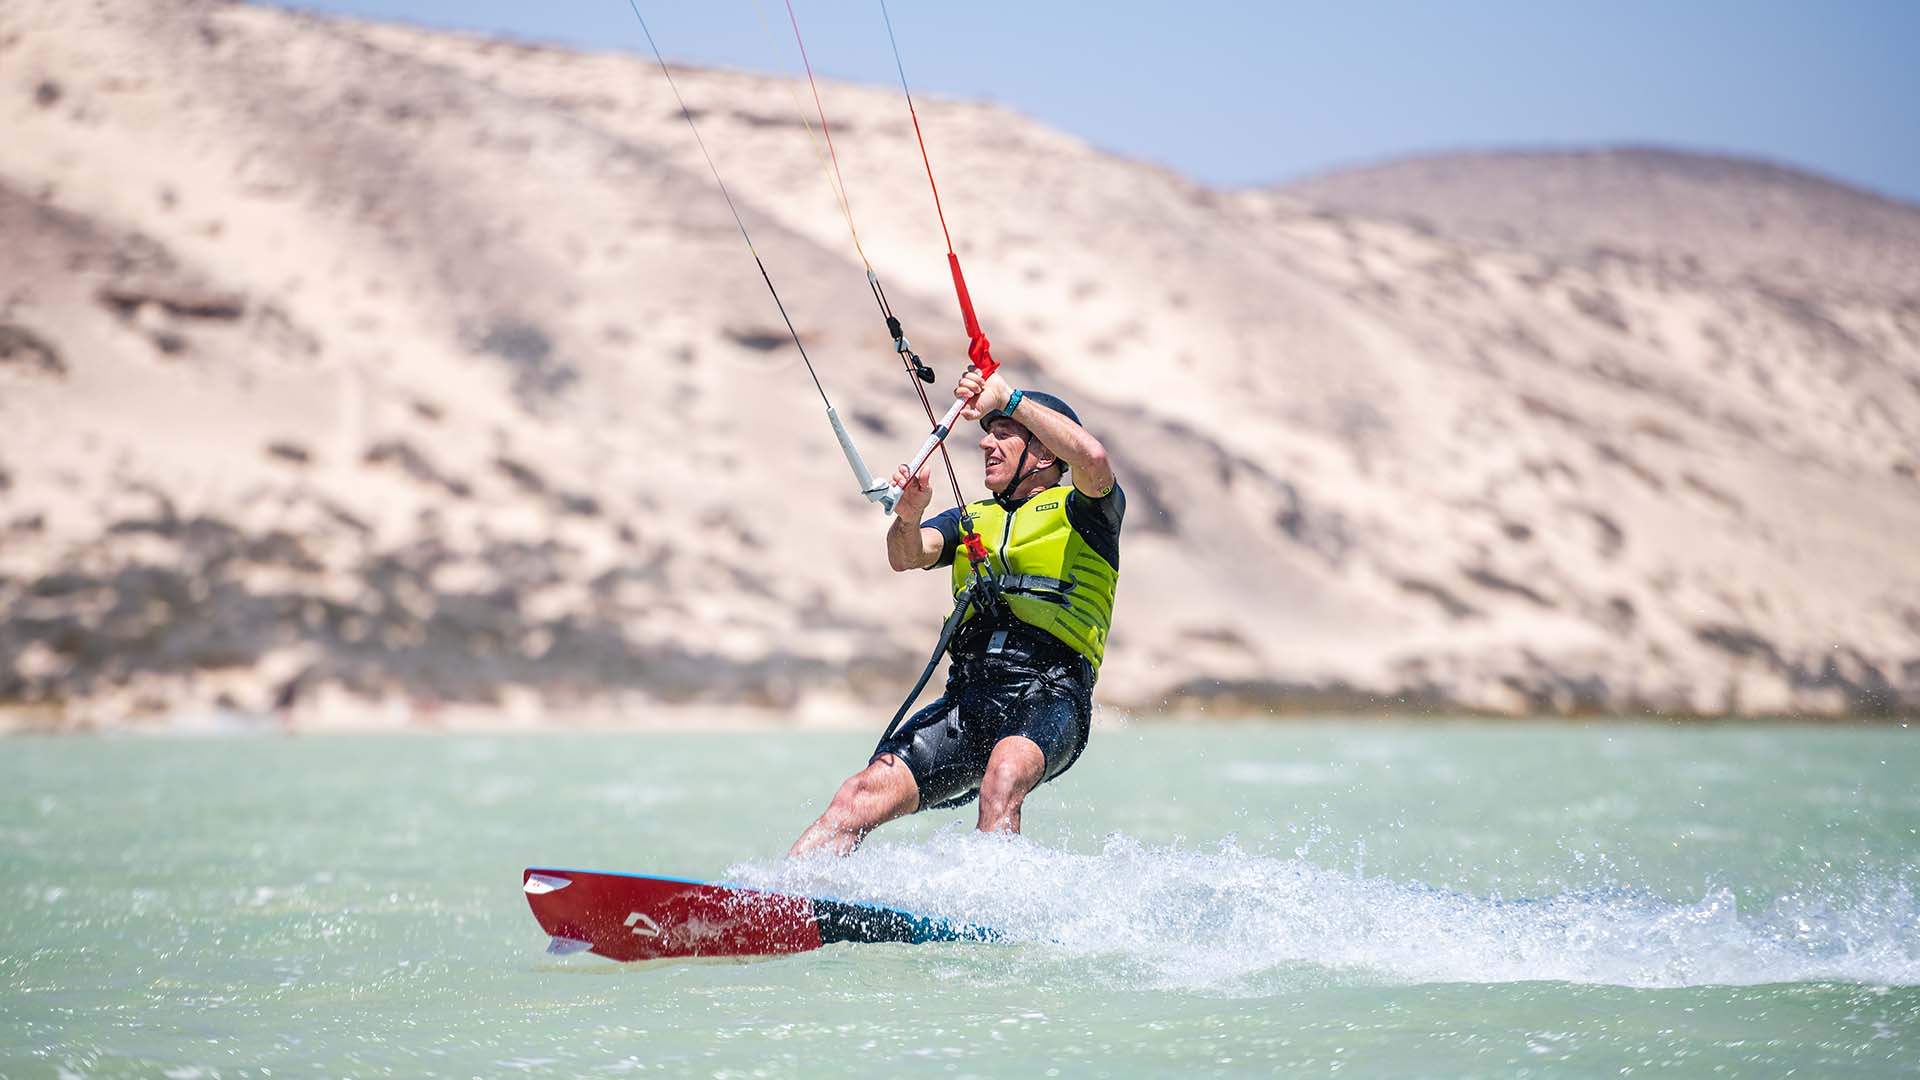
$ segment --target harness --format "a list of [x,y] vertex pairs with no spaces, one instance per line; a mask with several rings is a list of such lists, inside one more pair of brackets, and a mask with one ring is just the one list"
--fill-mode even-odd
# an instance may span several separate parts
[[[1036,575],[994,575],[989,571],[977,575],[957,600],[952,611],[946,618],[929,659],[910,690],[894,714],[879,741],[883,744],[892,739],[900,725],[920,696],[972,608],[986,614],[1002,607],[1001,595],[1009,592],[1042,596],[1063,596],[1074,584]],[[927,719],[928,726],[945,718],[937,716]]]
[[[891,720],[881,741],[892,739],[962,626],[975,616],[1013,622],[1080,655],[1089,664],[1089,673],[1096,673],[1111,609],[1112,586],[1118,576],[1100,557],[1088,551],[1069,521],[1039,518],[1039,532],[1029,531],[1026,539],[1043,543],[1026,547],[1013,543],[1016,508],[1008,509],[1004,500],[998,500],[1006,519],[998,572],[977,532],[967,534],[969,550],[979,543],[978,558],[971,549],[966,569],[954,566],[955,603],[944,622],[929,660]],[[1067,568],[1067,575],[1008,571],[1008,561],[1024,552],[1033,557],[1052,560]],[[1062,506],[1039,510],[1064,517],[1065,493],[1054,487]],[[1070,534],[1065,540],[1057,538],[1061,528]],[[1044,491],[1021,503],[1045,497]],[[1026,519],[1031,527],[1035,522],[1034,514]]]

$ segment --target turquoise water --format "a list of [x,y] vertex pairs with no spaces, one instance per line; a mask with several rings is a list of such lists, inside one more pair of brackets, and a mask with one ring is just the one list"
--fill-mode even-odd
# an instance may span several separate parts
[[[0,754],[0,1076],[50,1076],[973,1075],[1883,1076],[1920,1074],[1920,743],[1904,729],[1401,726],[1370,722],[1283,726],[1103,730],[1079,767],[1029,801],[1025,839],[979,838],[962,811],[891,825],[854,858],[788,864],[777,857],[871,743],[859,734],[6,739]],[[768,961],[628,965],[547,954],[518,887],[529,863],[721,878],[870,900],[992,924],[1010,936],[1002,945],[844,946]]]

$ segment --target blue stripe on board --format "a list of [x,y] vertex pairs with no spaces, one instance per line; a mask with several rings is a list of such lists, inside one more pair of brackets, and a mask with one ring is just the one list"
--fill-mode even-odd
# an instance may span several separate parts
[[693,885],[707,886],[739,891],[766,892],[766,890],[720,882],[707,881],[660,875],[578,869],[528,867],[525,872],[556,875],[579,874],[626,878],[640,880],[651,880]]

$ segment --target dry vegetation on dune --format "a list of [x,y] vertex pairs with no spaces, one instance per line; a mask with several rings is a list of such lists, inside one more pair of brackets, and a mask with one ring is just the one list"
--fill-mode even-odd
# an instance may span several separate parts
[[[54,724],[124,723],[215,703],[321,725],[354,701],[521,704],[550,719],[599,703],[712,702],[856,716],[902,691],[947,604],[935,577],[885,572],[879,514],[856,499],[810,389],[657,71],[632,56],[581,53],[211,2],[17,3],[0,10],[0,476],[0,699]],[[930,102],[924,108],[974,295],[1010,374],[1070,398],[1113,449],[1131,504],[1118,623],[1100,695],[1132,710],[1253,708],[1912,715],[1920,702],[1920,210],[1780,168],[1662,151],[1460,155],[1377,166],[1268,191],[1216,192],[982,104]],[[923,430],[784,82],[735,72],[686,71],[682,85],[838,402],[873,459],[905,454]],[[938,235],[895,91],[823,86],[866,244],[914,340],[948,381],[963,350]]]

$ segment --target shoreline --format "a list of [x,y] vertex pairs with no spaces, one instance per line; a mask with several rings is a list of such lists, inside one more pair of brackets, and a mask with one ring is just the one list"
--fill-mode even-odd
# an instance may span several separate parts
[[[641,703],[541,708],[373,702],[354,707],[300,710],[290,717],[214,706],[107,719],[94,712],[75,716],[55,707],[0,706],[0,737],[41,736],[393,736],[621,733],[880,732],[891,710],[836,701],[787,710],[751,705]],[[1920,718],[1902,715],[1634,713],[1514,714],[1458,708],[1425,710],[1268,708],[1136,710],[1097,704],[1093,720],[1095,732],[1143,728],[1280,728],[1348,724],[1356,726],[1504,726],[1750,728],[1908,729]]]

